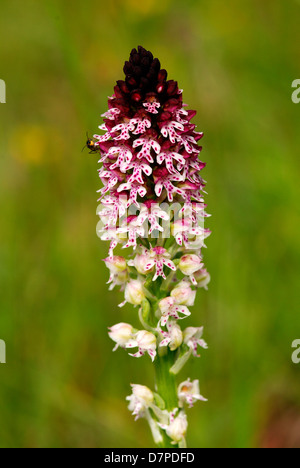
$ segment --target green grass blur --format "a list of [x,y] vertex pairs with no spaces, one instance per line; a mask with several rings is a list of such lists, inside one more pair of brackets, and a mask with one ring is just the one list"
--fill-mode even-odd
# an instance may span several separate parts
[[118,309],[123,294],[107,292],[108,273],[101,259],[105,258],[108,246],[96,237],[96,191],[100,186],[97,174],[97,157],[81,151],[88,133],[96,132],[116,80],[123,78],[122,67],[132,48],[140,44],[152,52],[184,90],[184,101],[199,112],[194,121],[205,134],[202,157],[207,163],[206,170],[208,212],[213,215],[206,224],[213,230],[204,259],[212,277],[209,292],[200,291],[189,325],[204,326],[209,349],[188,365],[179,378],[200,378],[201,392],[210,400],[189,411],[189,447],[253,447],[265,445],[264,436],[275,413],[291,407],[299,421],[300,407],[300,367],[291,362],[291,342],[300,336],[299,302],[300,222],[300,158],[300,106],[291,102],[292,80],[300,78],[299,55],[300,2],[295,0],[194,0],[123,0],[72,2],[60,0],[1,0],[0,78],[7,82],[7,104],[0,104],[0,217],[0,336],[7,344],[7,365],[0,365],[0,447],[152,447],[153,443],[145,421],[134,422],[124,402],[131,382],[153,386],[153,369],[149,358],[131,359],[121,350],[111,354],[113,345],[107,335],[107,327],[120,321],[135,321],[136,311],[130,306]]

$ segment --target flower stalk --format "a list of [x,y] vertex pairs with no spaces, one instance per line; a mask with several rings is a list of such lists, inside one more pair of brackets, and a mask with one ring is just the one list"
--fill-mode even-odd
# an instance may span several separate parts
[[[137,312],[129,318],[135,323],[119,323],[109,328],[109,336],[115,343],[114,352],[119,348],[127,350],[130,356],[137,358],[149,355],[155,370],[155,385],[153,390],[143,385],[131,384],[132,394],[128,397],[129,407],[136,419],[144,418],[148,421],[155,443],[161,447],[186,447],[187,418],[186,409],[198,401],[207,401],[200,393],[198,380],[176,383],[177,375],[190,357],[199,357],[198,348],[208,347],[202,337],[203,327],[183,327],[182,322],[192,315],[190,308],[194,305],[197,289],[207,287],[210,277],[204,266],[202,251],[210,231],[203,226],[207,215],[203,196],[205,183],[200,174],[206,164],[198,160],[202,147],[197,144],[203,135],[191,121],[197,112],[187,109],[182,100],[182,93],[176,81],[167,80],[167,71],[161,68],[159,60],[140,46],[131,52],[129,61],[124,64],[125,80],[118,80],[113,94],[108,101],[108,110],[102,115],[104,121],[99,128],[105,133],[93,136],[93,153],[98,152],[100,156],[99,176],[104,186],[99,190],[101,206],[99,211],[100,221],[97,230],[100,239],[110,242],[108,256],[104,261],[109,271],[109,289],[113,290],[117,285],[124,293],[125,299],[120,305],[130,304],[137,308]],[[122,249],[128,249],[128,256],[122,256]]]

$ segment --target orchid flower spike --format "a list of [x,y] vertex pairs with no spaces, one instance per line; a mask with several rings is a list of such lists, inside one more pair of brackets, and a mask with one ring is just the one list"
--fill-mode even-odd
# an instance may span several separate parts
[[[175,376],[190,358],[198,357],[198,347],[206,349],[207,345],[202,337],[204,328],[197,325],[185,328],[181,325],[188,318],[198,321],[199,311],[192,312],[198,288],[207,289],[211,278],[203,263],[204,242],[211,232],[203,225],[207,217],[204,197],[206,183],[201,175],[206,164],[199,158],[203,147],[198,144],[204,135],[192,121],[197,112],[189,109],[183,100],[183,92],[176,81],[168,78],[167,71],[161,67],[160,61],[150,52],[140,46],[131,50],[129,60],[124,63],[124,77],[116,82],[112,96],[108,98],[108,109],[102,114],[103,120],[93,138],[93,154],[99,154],[99,175],[101,186],[98,191],[99,199],[97,234],[102,240],[109,242],[108,255],[104,260],[109,272],[109,289],[119,288],[124,294],[124,301],[119,305],[131,304],[139,310],[133,314],[124,309],[121,317],[129,315],[133,325],[125,321],[110,327],[108,334],[115,344],[114,351],[120,348],[129,351],[130,356],[138,358],[148,354],[154,364],[156,376],[155,390],[139,384],[131,384],[132,394],[128,397],[129,409],[135,418],[144,418],[148,421],[155,443],[161,446],[186,447],[187,420],[186,407],[191,407],[197,401],[207,401],[200,393],[198,380],[187,379],[178,386],[175,382]],[[136,325],[139,320],[142,326]]]

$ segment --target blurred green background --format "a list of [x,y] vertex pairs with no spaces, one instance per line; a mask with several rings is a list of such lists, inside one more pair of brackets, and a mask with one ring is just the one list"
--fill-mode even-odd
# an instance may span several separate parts
[[208,211],[214,215],[206,224],[213,230],[204,259],[212,277],[209,292],[200,291],[189,325],[204,326],[209,348],[179,376],[181,382],[188,376],[200,379],[201,393],[210,400],[189,411],[189,447],[210,447],[300,446],[300,367],[291,362],[292,341],[300,336],[299,303],[300,221],[300,158],[300,105],[291,103],[292,81],[300,77],[299,42],[300,2],[295,0],[198,0],[133,0],[87,1],[45,0],[39,1],[1,0],[0,78],[7,82],[7,104],[0,104],[0,214],[0,336],[7,344],[7,365],[0,365],[0,447],[149,447],[153,445],[146,423],[141,420],[135,423],[126,406],[125,398],[130,392],[129,382],[153,386],[153,369],[149,358],[131,359],[121,349],[112,355],[113,344],[107,335],[107,327],[120,321],[135,322],[136,310],[128,306],[121,310],[117,306],[123,297],[120,292],[109,293],[105,284],[109,274],[101,260],[106,256],[108,246],[96,237],[96,191],[99,187],[97,157],[81,151],[88,131],[91,135],[96,132],[116,80],[123,77],[122,67],[132,48],[140,44],[152,52],[184,90],[184,101],[199,112],[194,120],[200,130],[205,131],[203,158],[208,164],[206,170]]

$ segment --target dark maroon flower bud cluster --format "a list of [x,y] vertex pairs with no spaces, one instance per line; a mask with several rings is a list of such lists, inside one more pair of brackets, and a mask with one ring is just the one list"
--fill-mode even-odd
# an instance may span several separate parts
[[129,61],[126,61],[123,69],[125,74],[125,80],[118,80],[114,90],[115,97],[111,104],[115,107],[136,111],[140,107],[142,107],[142,103],[145,99],[149,100],[154,99],[162,104],[171,98],[181,101],[181,95],[179,91],[177,82],[172,80],[167,81],[167,71],[161,68],[159,59],[153,57],[152,53],[139,46],[138,49],[132,49],[130,56]]

